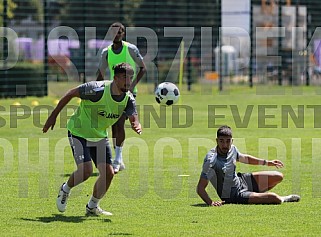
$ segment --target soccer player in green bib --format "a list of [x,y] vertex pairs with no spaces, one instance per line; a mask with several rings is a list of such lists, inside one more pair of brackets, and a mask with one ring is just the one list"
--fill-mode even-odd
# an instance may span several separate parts
[[[123,41],[125,34],[125,27],[121,23],[117,22],[111,25],[112,32],[115,37],[112,44],[106,48],[102,50],[99,66],[97,73],[97,81],[103,80],[107,69],[109,70],[110,74],[109,80],[114,78],[114,73],[113,68],[116,64],[124,62],[129,63],[133,67],[134,71],[134,75],[132,83],[129,89],[133,94],[135,98],[137,94],[137,90],[136,86],[145,73],[146,69],[143,59],[137,47],[133,44]],[[116,173],[121,170],[125,169],[125,165],[123,161],[122,154],[122,149],[125,138],[125,123],[126,117],[124,114],[112,127],[112,135],[114,144],[115,152],[115,157],[113,165],[114,171]],[[137,69],[139,69],[137,73]]]
[[92,195],[86,206],[86,215],[113,215],[109,212],[105,211],[99,207],[99,203],[107,191],[115,174],[112,165],[112,154],[108,138],[107,128],[113,125],[125,113],[131,123],[132,128],[136,133],[140,134],[142,129],[138,117],[135,100],[132,94],[129,90],[134,74],[133,68],[128,63],[121,63],[114,66],[114,80],[110,81],[92,81],[81,85],[68,91],[61,99],[47,120],[43,128],[44,133],[54,128],[58,114],[72,98],[76,97],[81,98],[80,105],[69,120],[67,125],[69,141],[77,167],[76,171],[71,174],[67,182],[62,185],[59,191],[56,203],[59,211],[64,213],[71,189],[86,180],[92,175],[93,170],[92,161],[99,171],[99,175],[94,186]]

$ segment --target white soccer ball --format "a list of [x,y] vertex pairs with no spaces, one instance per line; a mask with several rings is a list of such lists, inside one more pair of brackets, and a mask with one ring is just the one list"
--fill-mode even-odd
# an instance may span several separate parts
[[156,89],[155,92],[155,98],[157,102],[157,103],[169,106],[176,103],[178,101],[180,94],[178,87],[174,84],[169,82],[164,82],[160,84],[159,84]]

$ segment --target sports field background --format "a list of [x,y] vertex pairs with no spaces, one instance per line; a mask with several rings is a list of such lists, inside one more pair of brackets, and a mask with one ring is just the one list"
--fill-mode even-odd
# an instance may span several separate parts
[[[321,138],[320,75],[321,61],[320,40],[317,29],[320,25],[320,5],[318,0],[278,1],[226,1],[201,0],[166,1],[123,0],[119,1],[55,0],[46,1],[22,0],[5,0],[0,3],[0,25],[5,28],[3,36],[13,31],[17,36],[10,34],[1,41],[0,48],[1,67],[0,74],[0,171],[1,187],[0,218],[1,236],[321,236],[321,216],[320,212],[321,196]],[[127,27],[142,27],[153,34],[137,38],[137,45],[146,61],[149,71],[140,83],[137,101],[144,133],[140,136],[127,127],[124,157],[127,169],[116,175],[108,193],[101,203],[101,207],[113,213],[112,217],[85,217],[85,206],[90,197],[97,173],[83,184],[73,189],[66,212],[62,214],[57,211],[55,203],[59,187],[75,169],[65,126],[68,118],[80,101],[73,99],[67,109],[63,110],[53,131],[43,134],[41,130],[50,110],[67,90],[85,81],[94,80],[100,51],[109,26],[116,21],[120,21]],[[196,194],[195,188],[198,181],[204,156],[214,145],[217,126],[229,124],[234,130],[234,143],[242,152],[268,159],[281,159],[286,166],[281,170],[285,178],[273,191],[281,195],[296,193],[302,196],[300,203],[288,203],[280,205],[225,205],[221,207],[207,207]],[[180,105],[164,108],[155,103],[152,84],[167,80],[177,83],[179,64],[175,55],[179,52],[183,33],[181,27],[190,27],[193,31],[192,44],[185,43],[184,83],[191,83],[191,91],[186,91],[187,85],[183,85]],[[222,77],[222,92],[218,92],[218,72],[226,66],[217,67],[218,57],[214,51],[221,44],[237,44],[238,55],[239,67]],[[254,32],[257,26],[266,27],[268,34],[275,27],[285,27],[285,37],[272,36],[261,41]],[[239,27],[251,41],[252,48],[244,47],[236,31],[221,35],[221,28],[226,26]],[[238,171],[247,172],[274,168],[238,164]],[[17,65],[5,71],[7,53],[10,65],[11,56],[18,59]],[[145,55],[157,41],[157,55]],[[217,199],[214,189],[209,185],[208,190],[213,199]],[[76,75],[68,76],[72,65],[76,66]],[[264,61],[257,61],[262,56],[256,54],[263,49]],[[151,42],[146,39],[155,34],[156,38]],[[129,30],[127,35],[129,42],[133,32]],[[292,29],[303,26],[303,32]],[[157,73],[150,70],[157,64]],[[96,35],[89,34],[93,26]]]
[[[0,170],[2,194],[0,224],[3,236],[177,236],[321,236],[321,221],[320,206],[321,202],[320,167],[321,162],[320,115],[320,87],[271,87],[253,88],[234,86],[219,94],[216,88],[204,90],[198,85],[190,92],[182,89],[181,102],[178,115],[172,112],[173,107],[168,107],[164,110],[154,101],[153,89],[148,85],[141,85],[137,103],[140,107],[140,117],[144,130],[141,136],[137,135],[128,128],[124,154],[127,169],[116,175],[107,194],[101,203],[101,207],[113,213],[112,217],[85,217],[85,206],[91,194],[91,190],[97,175],[96,169],[92,178],[73,190],[66,211],[63,215],[56,210],[55,203],[58,189],[75,168],[63,123],[67,117],[58,120],[55,129],[42,135],[41,126],[47,118],[46,108],[52,108],[63,93],[75,84],[67,83],[49,84],[49,96],[20,98],[1,100],[1,121]],[[220,105],[216,112],[215,124],[228,124],[234,129],[234,144],[242,151],[257,156],[266,154],[265,158],[282,160],[286,166],[281,170],[285,176],[284,181],[273,190],[282,196],[294,192],[301,195],[302,199],[299,203],[288,203],[280,205],[225,205],[221,207],[206,207],[195,192],[204,156],[214,144],[216,127],[213,127],[213,111],[208,109]],[[238,171],[246,172],[256,170],[275,169],[259,166],[248,166],[238,164]],[[293,119],[289,116],[286,123],[282,114],[284,107],[293,109]],[[207,189],[213,198],[218,199],[213,189],[210,185]],[[265,119],[258,111],[262,106],[266,107]],[[237,106],[239,118],[236,113],[232,114],[231,105]],[[253,110],[250,116],[246,115],[246,109],[253,105]],[[262,128],[263,119],[266,126],[276,126],[276,128]],[[78,102],[75,98],[71,103],[76,106]],[[28,110],[33,111],[32,115],[25,114]],[[40,105],[32,105],[36,99]],[[185,115],[190,115],[192,110],[192,120]],[[166,112],[166,118],[159,114]],[[21,105],[13,106],[18,101]],[[303,127],[297,127],[303,122]]]

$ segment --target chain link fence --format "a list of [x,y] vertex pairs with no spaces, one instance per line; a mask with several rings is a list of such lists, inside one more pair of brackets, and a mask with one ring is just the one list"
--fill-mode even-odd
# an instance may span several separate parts
[[228,0],[203,0],[197,1],[186,0],[166,1],[146,0],[95,1],[83,0],[45,0],[41,1],[29,0],[0,0],[1,23],[0,34],[0,72],[1,76],[0,97],[33,96],[44,96],[48,94],[47,81],[75,81],[81,83],[94,80],[98,67],[100,54],[103,48],[111,44],[113,38],[107,31],[113,22],[122,22],[126,28],[126,40],[137,45],[148,68],[147,73],[142,80],[155,85],[163,81],[178,82],[180,62],[184,63],[183,79],[189,91],[194,83],[200,83],[223,90],[225,84],[233,84],[242,83],[251,86],[258,84],[301,85],[319,84],[321,72],[321,40],[317,28],[321,21],[319,15],[320,5],[317,0],[242,0],[238,1]]

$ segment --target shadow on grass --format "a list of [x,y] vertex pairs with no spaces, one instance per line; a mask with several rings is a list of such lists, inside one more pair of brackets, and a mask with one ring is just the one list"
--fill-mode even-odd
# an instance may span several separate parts
[[[94,218],[92,218],[84,216],[66,216],[59,214],[54,214],[51,216],[39,217],[33,218],[35,219],[27,218],[19,218],[22,220],[26,221],[39,222],[46,223],[57,222],[76,223],[80,223]],[[111,220],[109,219],[105,219],[98,219],[101,220],[103,222],[111,222]]]
[[[97,172],[93,172],[91,176],[92,177],[98,177],[99,175],[99,173]],[[70,177],[71,174],[61,174],[62,177]]]
[[197,204],[193,204],[190,206],[197,207],[208,207],[210,206],[204,203],[199,203]]
[[114,232],[113,232],[108,235],[115,236],[129,236],[134,234],[119,232],[116,233]]

